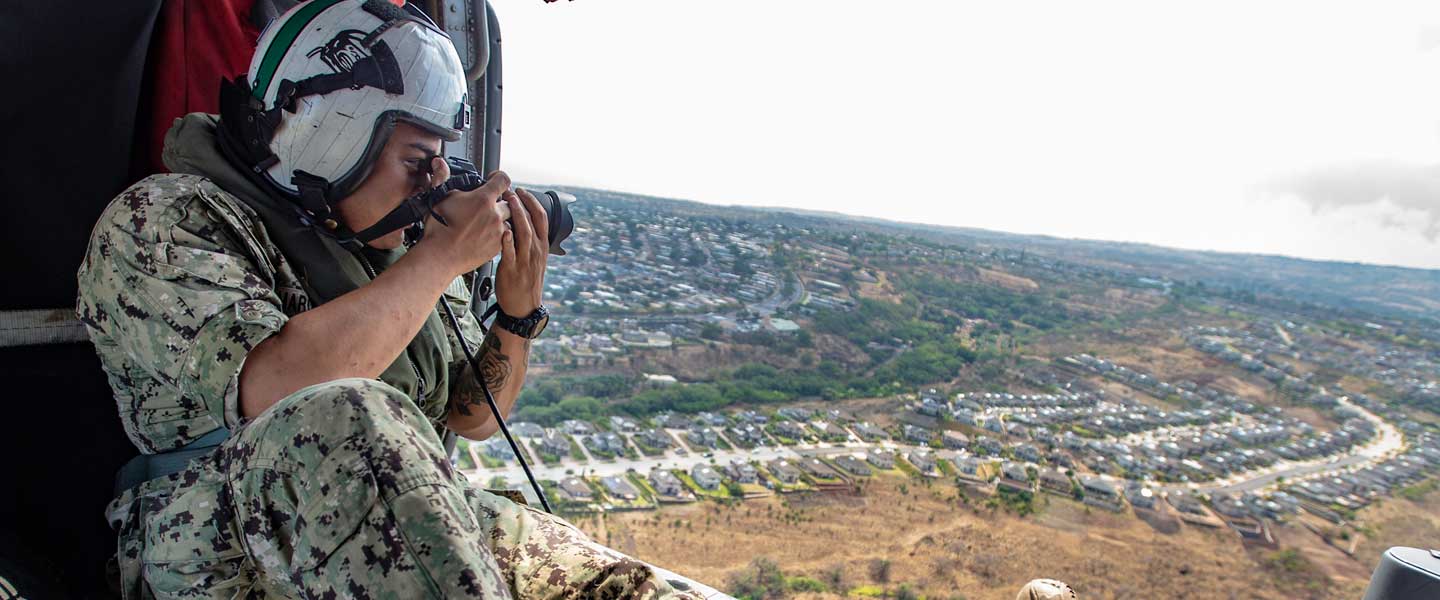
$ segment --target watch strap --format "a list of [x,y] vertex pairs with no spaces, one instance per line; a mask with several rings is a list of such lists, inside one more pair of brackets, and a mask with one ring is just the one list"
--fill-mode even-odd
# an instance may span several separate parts
[[528,339],[534,339],[538,334],[537,327],[549,314],[543,303],[528,315],[521,318],[512,317],[501,310],[496,311],[495,325],[518,336]]

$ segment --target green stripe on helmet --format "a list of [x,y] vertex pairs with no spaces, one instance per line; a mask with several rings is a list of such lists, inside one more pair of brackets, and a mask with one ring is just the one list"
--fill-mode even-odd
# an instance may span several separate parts
[[267,49],[256,76],[253,93],[257,99],[263,100],[273,77],[279,65],[298,36],[319,13],[343,0],[312,0],[303,5],[294,17],[287,21],[278,32]]

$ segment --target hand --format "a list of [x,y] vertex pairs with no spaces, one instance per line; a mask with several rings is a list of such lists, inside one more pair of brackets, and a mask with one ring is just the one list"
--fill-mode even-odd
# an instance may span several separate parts
[[511,207],[512,230],[507,230],[501,241],[501,259],[498,269],[496,284],[497,300],[502,311],[511,317],[524,318],[542,304],[543,284],[549,249],[548,215],[542,205],[529,191],[517,188],[514,192],[505,192],[505,199]]
[[[434,207],[446,223],[441,223],[432,216],[426,221],[425,234],[420,243],[437,251],[456,276],[473,270],[488,262],[501,252],[503,237],[510,235],[508,221],[511,217],[511,205],[502,199],[503,195],[514,195],[508,191],[510,179],[503,171],[496,171],[490,175],[481,187],[468,192],[453,191]],[[436,157],[432,166],[434,173],[432,181],[437,185],[449,178],[449,170],[443,158]]]

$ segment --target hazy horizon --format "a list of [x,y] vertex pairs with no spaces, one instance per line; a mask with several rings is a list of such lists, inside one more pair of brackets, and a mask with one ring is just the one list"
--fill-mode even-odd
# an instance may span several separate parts
[[1440,269],[1440,30],[1440,8],[1412,2],[1351,6],[1219,3],[1193,8],[1122,2],[1004,6],[969,4],[875,6],[852,2],[732,3],[636,2],[506,3],[496,7],[505,33],[505,167],[515,178],[730,205],[819,210],[898,221],[1200,250]]
[[900,226],[928,226],[981,231],[996,234],[1029,237],[1044,237],[1068,242],[1134,244],[1170,250],[1284,258],[1295,260],[1375,267],[1412,269],[1429,272],[1440,271],[1440,268],[1387,264],[1354,260],[1315,258],[1275,253],[1210,248],[1188,247],[1146,241],[1122,240],[1060,235],[1051,233],[1010,231],[976,226],[898,220],[870,215],[845,213],[832,210],[768,205],[707,202],[689,198],[665,196],[639,191],[552,182],[527,182],[517,181],[515,185],[529,189],[546,189],[550,186],[618,193],[663,201],[690,202],[718,208],[734,208],[765,211],[782,211],[796,213],[826,214],[839,218],[865,219]]

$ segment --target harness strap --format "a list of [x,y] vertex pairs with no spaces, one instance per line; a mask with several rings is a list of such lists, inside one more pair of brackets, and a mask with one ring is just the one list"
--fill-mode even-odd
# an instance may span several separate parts
[[178,449],[154,454],[143,454],[135,457],[122,466],[117,474],[115,490],[116,496],[147,481],[180,472],[187,468],[191,460],[208,454],[223,443],[230,435],[228,428],[222,427],[210,432]]
[[88,341],[88,337],[82,322],[77,320],[74,307],[25,310],[0,310],[0,348],[78,342]]

